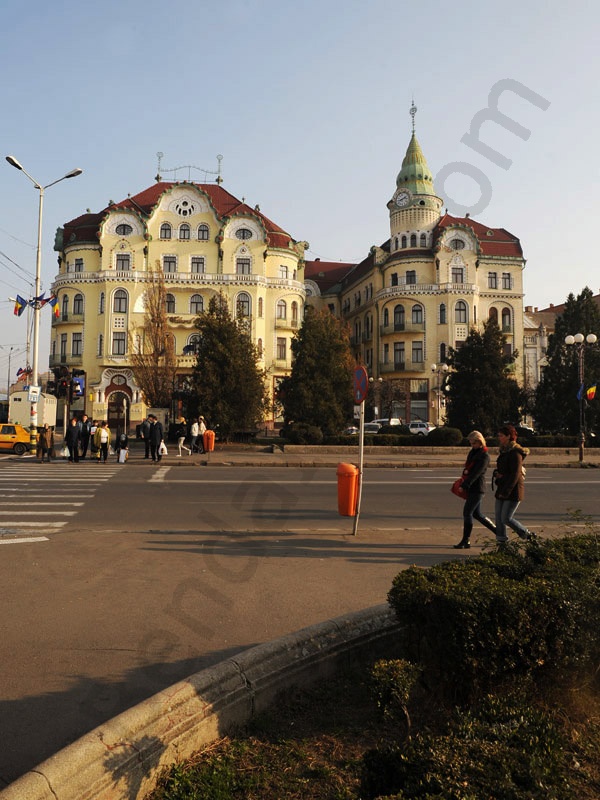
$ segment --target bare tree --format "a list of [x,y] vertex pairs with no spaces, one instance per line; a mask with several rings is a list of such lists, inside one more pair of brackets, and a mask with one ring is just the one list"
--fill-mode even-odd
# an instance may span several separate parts
[[141,330],[130,336],[131,365],[136,380],[141,389],[146,404],[151,407],[165,408],[170,406],[177,367],[177,359],[175,351],[175,339],[170,330],[166,312],[166,292],[163,273],[158,262],[155,269],[151,270],[150,283],[144,294],[145,317]]

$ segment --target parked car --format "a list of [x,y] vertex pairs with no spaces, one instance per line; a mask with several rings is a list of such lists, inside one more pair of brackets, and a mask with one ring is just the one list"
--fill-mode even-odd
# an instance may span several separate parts
[[354,435],[358,433],[359,432],[359,428],[354,426],[350,426],[343,430],[343,435]]
[[30,432],[20,425],[10,423],[0,424],[0,450],[11,451],[20,456],[30,449]]
[[380,418],[372,421],[379,424],[382,426],[392,425],[393,426],[398,425],[398,427],[401,423],[400,418]]
[[412,421],[407,424],[411,434],[422,435],[427,435],[437,427],[430,422],[420,421]]
[[378,433],[378,432],[382,426],[379,422],[372,421],[374,422],[365,423],[364,430],[365,434]]

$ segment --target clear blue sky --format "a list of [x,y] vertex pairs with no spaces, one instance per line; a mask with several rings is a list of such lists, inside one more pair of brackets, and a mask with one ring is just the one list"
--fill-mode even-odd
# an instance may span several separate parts
[[[106,0],[102,4],[70,0],[60,4],[5,0],[0,38],[2,156],[12,154],[44,185],[79,166],[85,174],[48,189],[45,197],[42,282],[47,290],[57,269],[53,245],[55,228],[91,208],[92,212],[152,185],[157,168],[156,151],[164,152],[163,169],[188,164],[215,170],[217,153],[223,155],[224,186],[287,229],[294,238],[310,242],[309,259],[358,261],[389,236],[387,207],[410,136],[409,108],[415,95],[417,135],[435,177],[449,163],[464,162],[484,173],[491,187],[491,202],[473,217],[494,227],[505,227],[520,238],[527,261],[524,279],[527,305],[543,307],[587,286],[600,291],[593,222],[598,209],[598,49],[600,9],[592,2],[547,0],[492,2],[406,2],[402,0],[309,0],[293,3],[280,0],[171,0]],[[28,295],[35,268],[38,194],[26,177],[0,160],[0,397],[6,388],[8,349],[13,345],[12,376],[24,362],[27,317],[14,318],[8,296]],[[527,141],[487,122],[481,137],[513,164],[504,170],[460,141],[497,82],[511,78],[551,103],[545,111],[507,92],[499,108],[532,133]],[[437,189],[452,212],[475,203],[480,191],[473,181],[456,173]],[[42,309],[40,368],[45,368],[48,350],[50,311]]]

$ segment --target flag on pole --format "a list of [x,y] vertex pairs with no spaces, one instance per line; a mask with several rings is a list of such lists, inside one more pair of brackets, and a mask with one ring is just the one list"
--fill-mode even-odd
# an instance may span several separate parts
[[35,303],[39,303],[41,309],[48,301],[49,303],[49,298],[45,298],[45,291],[43,294],[38,297],[34,298],[32,302],[35,308]]
[[14,311],[14,315],[21,316],[24,310],[27,305],[27,301],[17,294],[16,297]]
[[592,385],[587,391],[586,395],[588,400],[593,400],[595,396],[596,392],[596,384]]
[[59,313],[58,298],[56,295],[52,295],[47,301],[51,306],[53,310],[53,314],[55,318],[59,318]]
[[581,383],[581,385],[578,391],[577,395],[577,399],[580,401],[581,401],[584,395],[585,388],[584,387],[584,383]]

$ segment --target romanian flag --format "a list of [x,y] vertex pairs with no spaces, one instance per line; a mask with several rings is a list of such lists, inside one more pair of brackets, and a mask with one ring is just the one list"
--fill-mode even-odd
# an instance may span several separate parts
[[590,387],[587,391],[586,396],[588,400],[593,400],[595,396],[596,392],[596,386],[594,383],[594,385]]
[[15,302],[14,315],[21,316],[24,310],[27,305],[27,301],[17,294]]
[[47,301],[51,306],[53,310],[53,314],[55,318],[58,318],[60,313],[58,303],[58,298],[56,295],[52,295]]

